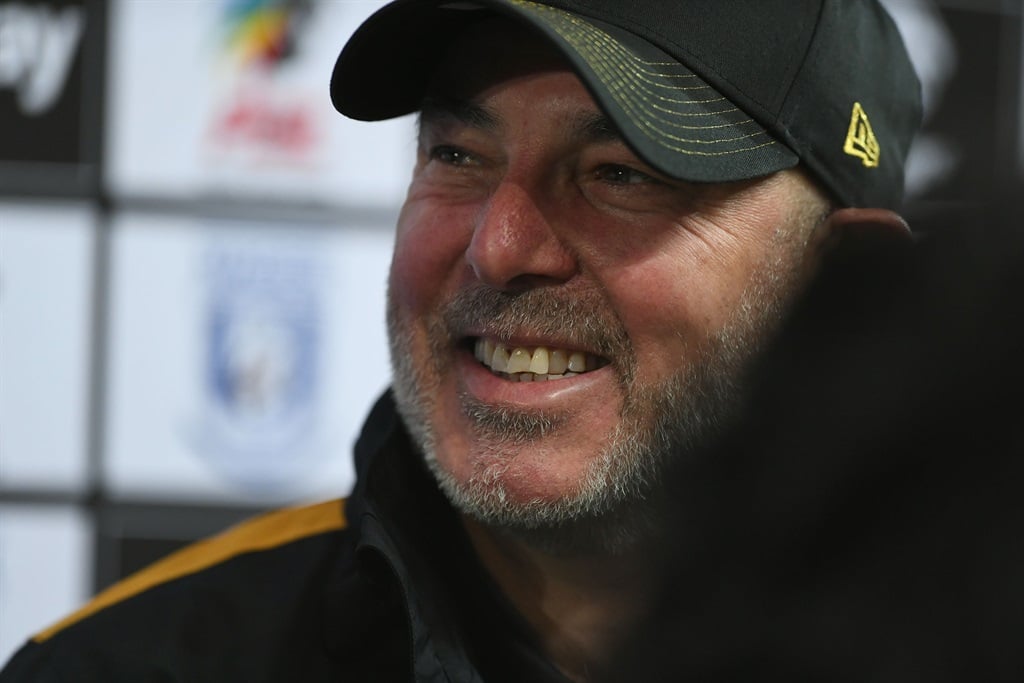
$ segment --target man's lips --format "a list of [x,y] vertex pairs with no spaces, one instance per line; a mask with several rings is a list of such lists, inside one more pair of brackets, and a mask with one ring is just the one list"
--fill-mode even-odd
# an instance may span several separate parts
[[512,345],[485,337],[478,337],[470,340],[475,358],[493,373],[511,381],[544,381],[557,380],[576,376],[602,367],[610,363],[607,359],[584,351],[545,345],[527,346]]

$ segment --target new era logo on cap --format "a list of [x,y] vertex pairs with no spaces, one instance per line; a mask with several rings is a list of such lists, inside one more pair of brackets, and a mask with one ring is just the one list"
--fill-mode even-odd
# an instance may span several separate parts
[[880,146],[875,136],[868,118],[860,103],[854,102],[849,128],[843,149],[849,155],[860,158],[865,167],[874,168],[879,165],[880,155]]

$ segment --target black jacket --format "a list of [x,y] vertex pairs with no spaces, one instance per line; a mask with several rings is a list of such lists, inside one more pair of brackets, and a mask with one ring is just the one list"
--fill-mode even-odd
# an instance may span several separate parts
[[31,639],[0,672],[0,683],[218,683],[394,681],[425,683],[493,681],[565,682],[541,654],[530,632],[480,567],[454,514],[409,443],[389,395],[384,396],[371,413],[356,448],[357,484],[350,499],[272,513],[190,547],[115,585],[63,622]]

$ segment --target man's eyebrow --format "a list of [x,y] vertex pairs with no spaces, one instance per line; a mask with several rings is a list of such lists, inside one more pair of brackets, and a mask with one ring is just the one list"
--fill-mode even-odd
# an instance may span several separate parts
[[585,112],[574,116],[569,120],[568,133],[571,138],[588,143],[622,142],[622,135],[610,119],[600,112]]
[[436,95],[430,95],[425,97],[420,107],[419,118],[420,125],[442,122],[446,120],[451,120],[472,127],[487,130],[495,130],[498,126],[497,118],[481,106],[467,101],[452,97]]

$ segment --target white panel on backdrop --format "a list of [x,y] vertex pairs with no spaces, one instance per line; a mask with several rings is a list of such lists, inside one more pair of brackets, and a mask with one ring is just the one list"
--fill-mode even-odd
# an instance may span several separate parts
[[86,486],[88,395],[95,216],[91,209],[77,205],[0,203],[0,489],[35,488],[58,491],[82,491]]
[[389,370],[384,322],[385,283],[393,233],[382,226],[347,226],[264,224],[132,213],[119,216],[114,222],[107,442],[104,475],[114,495],[228,502],[277,503],[344,495],[354,483],[350,450],[366,412],[388,382]]
[[363,19],[384,3],[380,0],[303,0],[298,2],[218,0],[184,2],[180,0],[118,0],[111,7],[108,155],[108,183],[114,194],[191,198],[213,193],[331,204],[396,205],[407,185],[416,146],[412,117],[376,124],[352,122],[333,110],[327,89],[333,65],[343,43]]
[[69,506],[2,505],[0,509],[0,625],[0,668],[27,638],[59,620],[82,604],[89,597],[91,580],[88,568],[92,565],[91,548],[92,529],[87,517],[79,509]]

